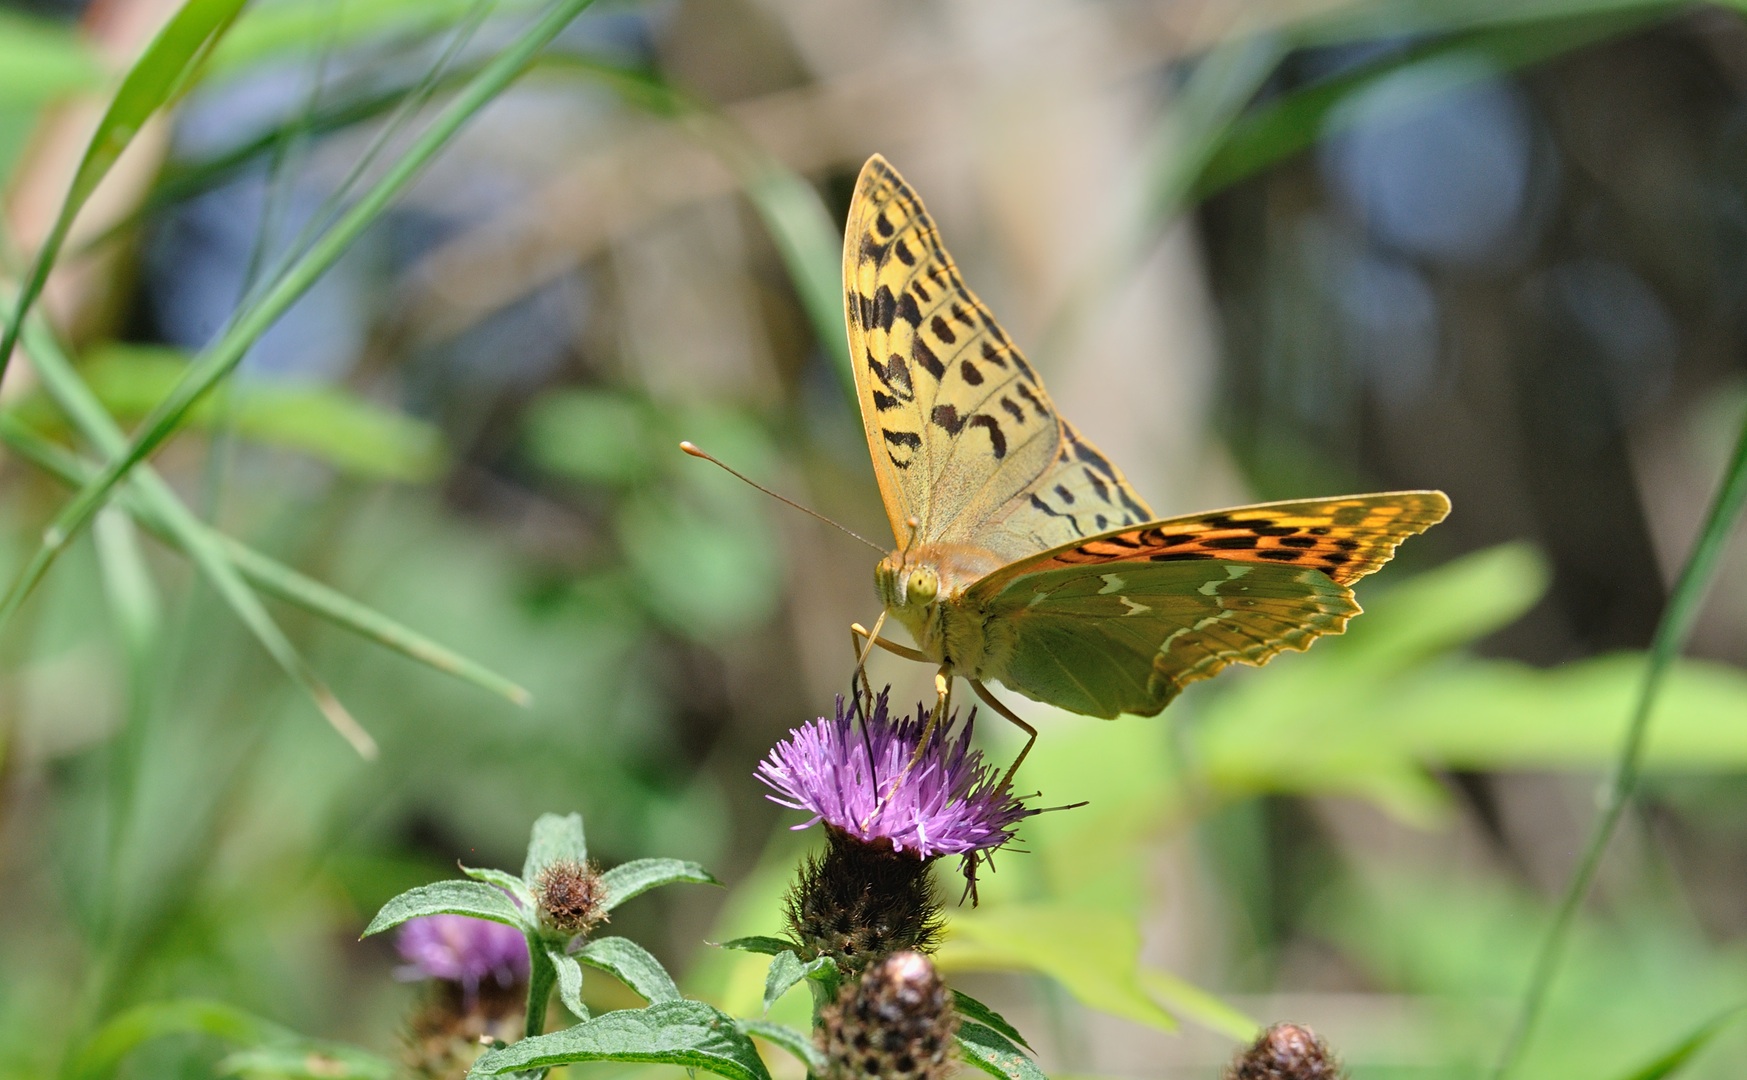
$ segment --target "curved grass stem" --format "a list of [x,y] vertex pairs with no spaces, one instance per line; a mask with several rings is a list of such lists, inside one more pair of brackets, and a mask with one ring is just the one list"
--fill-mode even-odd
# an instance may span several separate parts
[[1537,955],[1521,1003],[1491,1075],[1494,1080],[1506,1080],[1534,1032],[1561,961],[1579,908],[1588,894],[1608,846],[1637,786],[1654,706],[1668,670],[1688,641],[1732,527],[1747,502],[1747,428],[1746,424],[1690,554],[1676,582],[1650,645],[1644,676],[1631,715],[1629,726],[1599,816]]

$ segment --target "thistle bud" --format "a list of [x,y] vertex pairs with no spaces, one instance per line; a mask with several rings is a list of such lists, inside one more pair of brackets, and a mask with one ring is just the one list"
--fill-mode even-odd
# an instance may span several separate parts
[[828,847],[823,856],[806,857],[784,901],[787,926],[805,957],[831,956],[844,974],[854,976],[870,964],[899,951],[930,952],[937,947],[943,922],[942,907],[926,860],[894,848],[888,843],[868,843],[828,828]]
[[955,1036],[959,1022],[949,994],[930,961],[918,952],[908,951],[895,953],[868,968],[859,979],[845,980],[836,1001],[821,1010],[817,1039],[827,1062],[823,1080],[943,1080],[955,1070]]
[[538,916],[543,926],[566,934],[585,935],[607,919],[605,896],[598,870],[591,864],[561,859],[546,866],[537,876],[534,889]]
[[1235,1058],[1226,1074],[1226,1080],[1339,1080],[1346,1075],[1325,1042],[1307,1027],[1282,1022],[1269,1028],[1249,1047]]

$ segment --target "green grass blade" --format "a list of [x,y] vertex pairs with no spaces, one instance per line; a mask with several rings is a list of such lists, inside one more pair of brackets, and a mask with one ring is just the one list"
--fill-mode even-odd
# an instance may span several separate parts
[[1523,999],[1492,1074],[1496,1080],[1507,1076],[1535,1028],[1580,906],[1586,898],[1603,857],[1636,786],[1655,704],[1671,662],[1680,654],[1690,636],[1730,534],[1747,501],[1747,428],[1744,424],[1740,439],[1655,631],[1639,693],[1604,802],[1592,832],[1537,955]]
[[[262,591],[416,661],[495,693],[519,705],[527,705],[532,697],[525,688],[388,617],[199,521],[177,501],[170,505],[139,488],[138,481],[149,473],[136,471],[135,484],[122,491],[120,503],[148,531],[176,549],[188,552],[181,530],[190,528],[208,533],[247,580]],[[97,467],[30,429],[10,413],[0,412],[0,443],[70,486],[79,487],[97,475]]]
[[175,431],[190,408],[237,366],[253,343],[313,284],[420,173],[465,123],[513,82],[536,54],[593,0],[557,0],[538,21],[481,70],[441,112],[374,186],[311,246],[310,250],[269,288],[259,302],[243,312],[222,337],[200,355],[188,373],[143,423],[124,453],[115,458],[61,510],[0,604],[0,626],[15,613],[69,542],[85,525],[124,475]]
[[1676,1075],[1717,1036],[1740,1016],[1743,1007],[1736,1006],[1710,1019],[1653,1059],[1623,1075],[1619,1080],[1667,1080]]
[[27,273],[17,307],[0,334],[0,380],[3,376],[19,336],[23,319],[40,294],[79,211],[150,116],[176,95],[198,64],[233,21],[246,0],[188,0],[148,46],[123,79],[91,139],[49,233]]

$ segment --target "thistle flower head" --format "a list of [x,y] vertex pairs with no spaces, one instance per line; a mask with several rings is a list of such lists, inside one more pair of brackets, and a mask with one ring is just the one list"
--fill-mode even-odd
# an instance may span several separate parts
[[878,696],[870,717],[858,725],[838,697],[835,716],[803,724],[775,747],[757,769],[758,778],[773,790],[772,801],[814,815],[797,830],[822,821],[835,831],[865,843],[881,842],[925,860],[949,853],[971,857],[999,848],[1011,839],[1018,822],[1038,811],[1025,808],[983,763],[981,753],[969,747],[975,712],[958,731],[956,714],[941,721],[918,759],[916,753],[928,715],[924,707],[915,716],[892,720],[888,707],[889,689]]
[[949,994],[930,961],[917,952],[899,951],[867,969],[859,979],[845,980],[836,1001],[821,1010],[816,1040],[826,1060],[825,1080],[944,1080],[956,1070],[954,1035],[960,1025]]
[[396,940],[397,949],[410,966],[402,971],[407,977],[443,979],[457,984],[470,995],[489,979],[504,987],[527,981],[529,974],[529,959],[524,935],[519,929],[499,923],[460,915],[442,914],[411,919],[401,927]]
[[580,863],[573,860],[559,860],[541,870],[535,883],[536,911],[543,925],[566,934],[587,934],[608,917],[605,907],[606,898],[599,871],[592,863]]
[[1265,1030],[1251,1046],[1239,1054],[1227,1071],[1226,1080],[1338,1080],[1346,1075],[1325,1042],[1310,1029],[1297,1024],[1280,1023]]

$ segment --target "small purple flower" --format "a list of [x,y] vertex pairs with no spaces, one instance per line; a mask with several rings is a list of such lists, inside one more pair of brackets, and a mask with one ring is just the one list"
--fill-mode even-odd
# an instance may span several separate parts
[[441,914],[411,919],[401,927],[396,940],[397,950],[410,965],[400,973],[408,978],[434,978],[456,982],[470,995],[489,977],[503,987],[526,981],[529,976],[529,960],[524,933],[513,926],[461,915]]
[[771,801],[813,814],[798,830],[819,822],[861,842],[889,841],[893,848],[927,860],[947,853],[973,857],[998,848],[1011,839],[1018,822],[1035,813],[1002,787],[970,743],[975,712],[955,734],[956,714],[944,720],[930,736],[929,745],[906,775],[903,771],[915,755],[927,717],[927,708],[919,708],[917,716],[893,721],[888,712],[888,691],[879,694],[870,720],[858,725],[846,714],[842,696],[836,700],[836,716],[804,724],[779,743],[757,769],[758,778],[775,791]]

